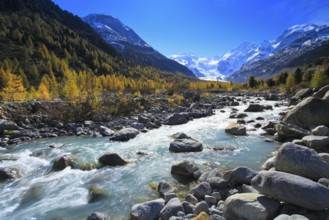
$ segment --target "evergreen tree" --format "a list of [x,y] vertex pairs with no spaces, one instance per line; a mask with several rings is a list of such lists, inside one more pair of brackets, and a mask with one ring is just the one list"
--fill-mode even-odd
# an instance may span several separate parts
[[300,83],[301,82],[302,82],[303,75],[301,69],[299,68],[297,68],[294,74],[294,81],[296,85]]

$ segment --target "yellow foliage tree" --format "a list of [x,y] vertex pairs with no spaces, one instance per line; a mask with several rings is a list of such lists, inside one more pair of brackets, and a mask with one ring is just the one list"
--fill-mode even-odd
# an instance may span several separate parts
[[41,99],[48,100],[52,99],[51,98],[51,96],[47,87],[43,81],[41,81],[41,83],[39,85],[37,93],[37,97]]
[[19,76],[7,72],[6,75],[7,75],[6,78],[7,82],[5,83],[5,87],[3,88],[1,93],[2,97],[3,100],[8,101],[21,101],[25,100],[26,96],[26,92],[21,79]]
[[289,74],[286,80],[285,87],[286,92],[289,93],[290,93],[294,90],[295,86],[295,82],[293,74]]

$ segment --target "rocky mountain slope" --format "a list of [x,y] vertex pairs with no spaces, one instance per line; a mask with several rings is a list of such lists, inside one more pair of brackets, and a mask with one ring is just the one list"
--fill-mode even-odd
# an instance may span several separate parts
[[143,65],[152,66],[161,70],[172,72],[180,72],[188,76],[194,77],[194,75],[189,69],[182,65],[164,56],[154,49],[149,45],[142,39],[129,27],[124,24],[119,20],[109,15],[90,14],[82,19],[92,27],[93,27],[95,31],[99,33],[102,38],[115,48],[127,58]]

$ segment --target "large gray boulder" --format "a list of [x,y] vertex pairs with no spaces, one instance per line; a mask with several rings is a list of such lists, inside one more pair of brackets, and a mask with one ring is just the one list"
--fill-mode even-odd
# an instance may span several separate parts
[[114,133],[109,139],[113,141],[120,141],[122,142],[127,141],[136,137],[139,133],[139,131],[137,129],[133,128],[124,128]]
[[181,139],[177,139],[170,143],[169,149],[170,151],[175,153],[190,152],[199,152],[203,150],[203,148],[202,143],[190,138],[185,138]]
[[316,92],[313,96],[313,97],[318,98],[323,98],[325,95],[329,90],[329,85],[327,85],[323,87],[319,89],[320,90]]
[[64,155],[59,158],[54,160],[53,165],[54,166],[52,166],[55,171],[59,171],[63,170],[67,167],[70,166],[72,168],[76,168],[78,167],[77,160],[78,159],[71,155]]
[[275,166],[276,170],[290,173],[305,177],[310,179],[317,180],[324,177],[329,178],[329,165],[318,155],[316,151],[303,146],[290,143],[284,143],[280,148],[276,157]]
[[162,199],[158,199],[150,201],[143,203],[135,204],[132,208],[130,216],[131,218],[131,220],[154,220],[158,219],[159,214],[165,205],[165,201]]
[[231,123],[225,128],[225,132],[233,135],[240,135],[238,136],[246,135],[246,127],[237,123]]
[[313,91],[311,88],[304,88],[306,89],[302,89],[296,92],[296,94],[292,97],[294,100],[298,100],[303,99],[307,97],[312,95]]
[[225,180],[231,185],[233,186],[245,184],[247,185],[251,185],[251,181],[253,177],[257,175],[257,172],[249,168],[245,167],[238,167],[230,171],[227,171],[224,175]]
[[168,201],[168,202],[160,212],[160,216],[162,220],[168,220],[173,216],[177,216],[177,213],[180,212],[184,212],[184,209],[179,199],[177,198],[173,198]]
[[309,135],[302,138],[302,140],[303,144],[310,148],[314,149],[315,150],[320,153],[321,152],[329,152],[329,136],[319,136]]
[[321,125],[319,126],[315,127],[317,128],[312,129],[312,134],[318,136],[328,136],[329,134],[329,128],[325,126]]
[[320,98],[308,97],[301,102],[287,114],[283,120],[284,122],[296,125],[305,129],[309,129],[310,126],[326,125],[327,127],[329,124],[329,116],[328,112],[329,106],[329,100],[324,100]]
[[204,182],[200,184],[190,190],[190,193],[196,197],[196,198],[200,199],[204,199],[205,195],[210,195],[211,193],[211,187],[209,183],[205,182]]
[[287,173],[276,171],[262,171],[252,179],[252,186],[262,194],[266,195],[283,202],[292,204],[303,207],[310,210],[324,210],[329,208],[329,188],[322,185],[306,178],[299,176]]
[[0,119],[0,132],[4,131],[5,130],[19,130],[19,128],[17,124],[15,122],[2,119]]
[[264,110],[264,106],[257,104],[250,104],[247,109],[244,110],[244,112],[263,112]]
[[277,214],[279,207],[280,207],[279,202],[260,194],[254,193],[243,193],[239,194],[236,194],[229,197],[225,200],[224,207],[224,218],[227,220],[235,220],[239,219],[250,220],[266,220],[273,219]]
[[114,134],[113,130],[110,129],[104,126],[100,126],[99,131],[102,136],[112,136]]
[[18,176],[18,171],[16,169],[8,168],[0,168],[0,182],[3,181],[8,180],[12,180],[17,178]]
[[170,183],[165,182],[161,182],[158,184],[158,188],[157,188],[160,195],[160,196],[164,197],[166,195],[174,192],[175,190],[176,189],[169,184]]
[[165,123],[165,124],[172,125],[178,125],[187,123],[189,119],[188,114],[182,113],[175,113],[170,115],[166,118]]
[[273,220],[308,220],[310,219],[306,217],[301,215],[295,214],[294,214],[290,216],[285,214],[282,214],[278,216]]
[[307,130],[293,124],[289,124],[284,122],[281,122],[277,124],[276,123],[275,127],[277,131],[278,135],[281,140],[285,141],[289,140],[290,141],[296,139],[300,139],[304,137],[305,136],[310,135],[310,132]]
[[97,160],[101,163],[101,164],[109,166],[122,166],[126,164],[127,164],[127,162],[121,158],[118,154],[114,153],[107,153],[103,155]]
[[199,169],[196,163],[190,160],[185,160],[180,162],[176,164],[174,164],[171,168],[171,173],[176,175],[188,177],[193,177],[193,173]]

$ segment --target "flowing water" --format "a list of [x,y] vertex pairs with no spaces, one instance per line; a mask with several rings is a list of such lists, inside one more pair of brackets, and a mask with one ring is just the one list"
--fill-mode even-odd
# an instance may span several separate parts
[[[21,177],[11,182],[0,183],[0,219],[85,219],[91,213],[95,211],[102,212],[114,219],[126,219],[133,204],[153,199],[159,195],[150,188],[149,183],[165,180],[174,181],[170,173],[171,164],[181,160],[191,159],[200,165],[215,167],[225,170],[239,166],[246,166],[258,170],[260,166],[278,146],[277,143],[268,143],[264,141],[265,137],[260,136],[261,130],[249,131],[247,136],[237,137],[225,134],[224,129],[230,121],[236,121],[236,119],[228,119],[231,108],[227,107],[224,113],[217,110],[215,115],[206,118],[196,119],[184,125],[172,126],[163,126],[158,129],[139,134],[136,138],[126,142],[111,142],[106,138],[78,137],[62,137],[50,139],[43,139],[20,145],[12,149],[0,149],[0,158],[13,158],[18,159],[13,161],[7,160],[0,162],[0,167],[18,168]],[[62,171],[52,173],[51,169],[53,160],[65,154],[71,154],[79,158],[81,163],[93,163],[106,152],[114,152],[130,162],[127,166],[122,167],[95,169],[88,171],[67,168]],[[178,132],[184,132],[195,139],[201,141],[204,146],[204,152],[176,154],[169,152],[168,147],[172,140],[171,135]],[[95,203],[88,204],[88,189],[91,185],[105,190],[109,193],[108,198]],[[259,122],[265,124],[267,120],[277,120],[278,114],[285,107],[275,107],[273,111],[267,111],[260,113],[248,113],[248,120],[261,116],[267,119]],[[235,151],[214,151],[212,147],[234,147]],[[239,112],[243,111],[247,106],[238,106]],[[50,145],[62,146],[54,149],[49,148]],[[137,152],[143,152],[147,154],[143,156],[138,155]],[[273,105],[276,102],[260,102]],[[252,124],[246,127],[252,128]]]

